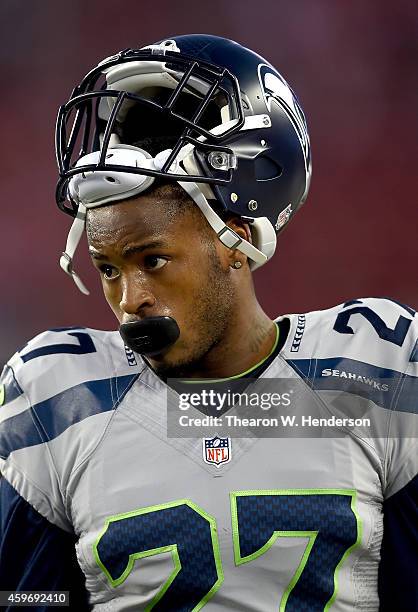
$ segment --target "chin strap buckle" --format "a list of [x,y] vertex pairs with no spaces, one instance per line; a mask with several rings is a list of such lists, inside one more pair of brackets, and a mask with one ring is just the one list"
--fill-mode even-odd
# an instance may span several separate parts
[[237,248],[244,240],[233,230],[227,226],[224,226],[217,234],[218,237],[225,246],[233,250]]
[[73,266],[72,259],[68,253],[64,252],[62,252],[60,259],[60,266],[63,270],[65,272],[71,276],[73,272]]

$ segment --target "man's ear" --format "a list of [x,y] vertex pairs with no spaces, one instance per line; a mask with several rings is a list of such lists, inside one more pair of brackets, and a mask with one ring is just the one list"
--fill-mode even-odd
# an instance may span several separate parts
[[232,229],[242,238],[246,240],[252,244],[252,239],[250,227],[248,222],[246,222],[240,217],[235,216],[226,221],[226,225]]
[[[226,221],[226,225],[236,232],[240,238],[249,242],[252,243],[252,238],[249,224],[239,217],[238,216],[234,216]],[[228,262],[231,267],[238,270],[243,267],[248,261],[247,256],[238,249],[228,249]]]

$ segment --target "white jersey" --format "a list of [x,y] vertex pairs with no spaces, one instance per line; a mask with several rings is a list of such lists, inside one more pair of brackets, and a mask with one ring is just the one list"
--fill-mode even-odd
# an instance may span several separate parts
[[[218,466],[204,461],[201,438],[168,438],[166,422],[167,387],[139,356],[126,349],[118,332],[104,332],[81,328],[44,332],[11,359],[6,368],[4,405],[0,412],[0,468],[4,477],[35,510],[53,524],[77,536],[77,555],[95,611],[181,610],[238,611],[335,612],[378,611],[379,605],[377,581],[383,530],[383,502],[406,486],[418,472],[417,444],[412,432],[417,411],[413,390],[418,388],[417,322],[413,311],[389,300],[370,298],[354,301],[323,311],[288,316],[291,328],[283,348],[261,377],[295,379],[305,386],[309,394],[339,412],[337,392],[343,381],[354,380],[356,392],[348,395],[353,415],[363,403],[382,414],[383,434],[375,438],[358,436],[348,428],[339,436],[252,438],[232,439],[230,460]],[[401,412],[405,419],[392,418]]]

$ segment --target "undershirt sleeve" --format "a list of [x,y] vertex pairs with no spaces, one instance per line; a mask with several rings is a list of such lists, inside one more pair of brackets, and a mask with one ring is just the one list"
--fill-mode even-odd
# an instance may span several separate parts
[[383,505],[384,519],[384,532],[381,550],[381,561],[379,567],[378,583],[380,603],[380,612],[416,612],[418,608],[418,474],[404,487],[386,500]]
[[[69,591],[70,609],[84,612],[92,609],[88,602],[88,595],[85,585],[85,580],[77,561],[75,550],[75,536],[52,524],[35,510],[27,501],[22,498],[6,479],[2,478],[0,482],[0,590],[13,591]],[[52,607],[39,606],[27,608],[34,612],[48,612]],[[11,605],[5,608],[6,612],[17,609]]]

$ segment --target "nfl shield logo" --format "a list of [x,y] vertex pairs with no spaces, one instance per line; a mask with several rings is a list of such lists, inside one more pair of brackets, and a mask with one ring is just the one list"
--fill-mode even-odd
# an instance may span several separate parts
[[216,435],[214,438],[203,438],[203,457],[205,462],[209,464],[214,464],[218,469],[223,464],[228,463],[231,459],[231,438],[222,438]]
[[275,226],[275,227],[277,231],[287,223],[293,211],[292,212],[291,204],[289,204],[278,216]]

